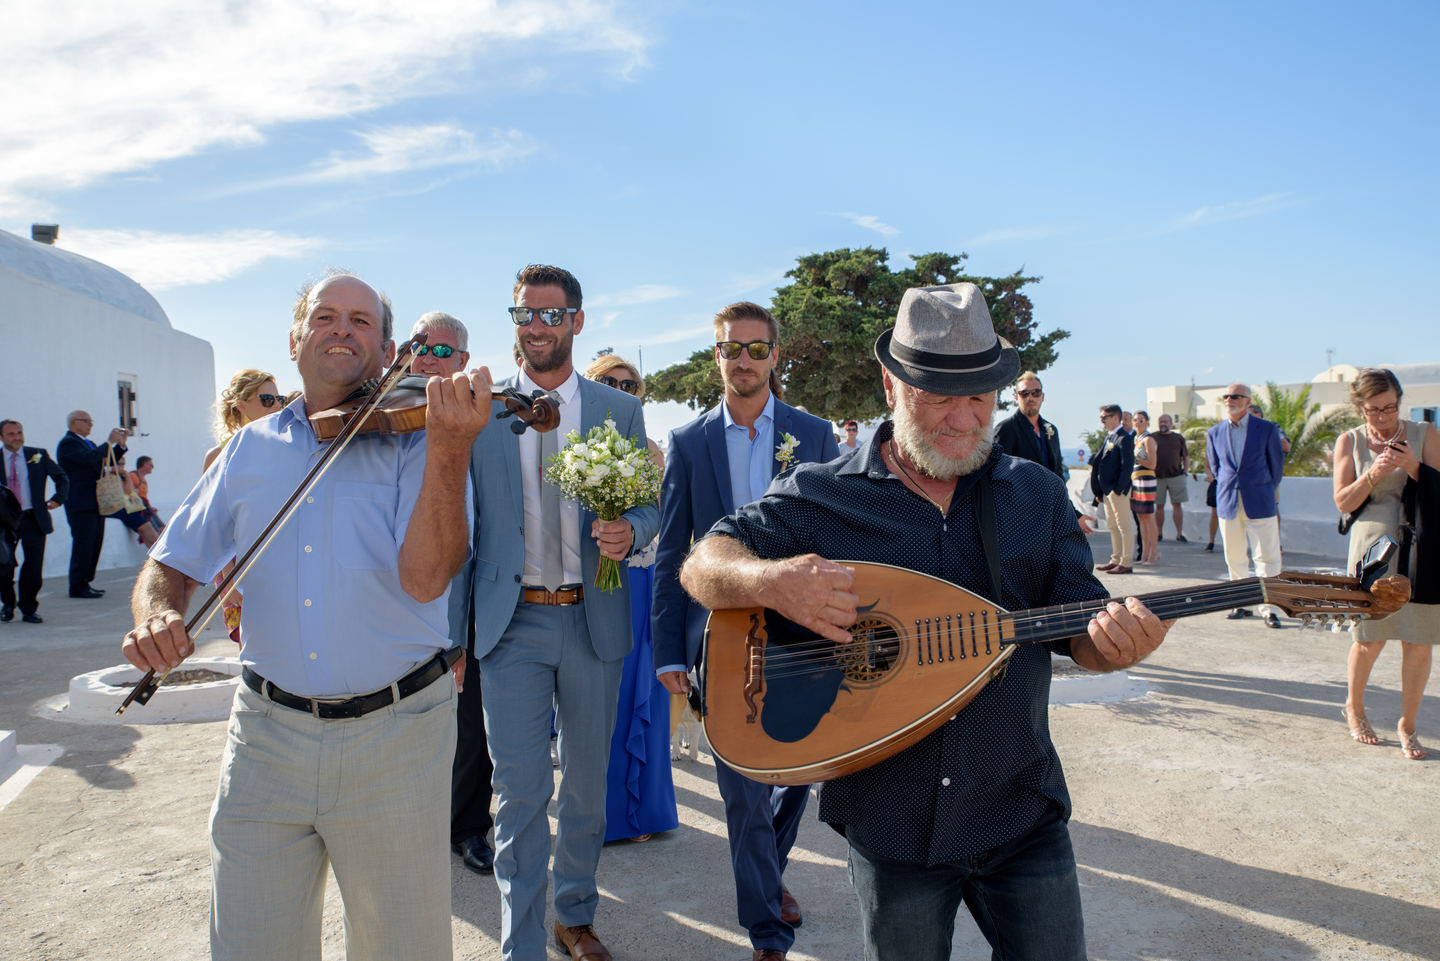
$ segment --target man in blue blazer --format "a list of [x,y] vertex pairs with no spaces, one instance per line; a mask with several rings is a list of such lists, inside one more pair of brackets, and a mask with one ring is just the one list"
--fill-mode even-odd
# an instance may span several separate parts
[[[1262,577],[1281,573],[1282,565],[1278,518],[1277,489],[1282,479],[1284,458],[1278,426],[1249,413],[1251,391],[1243,383],[1232,383],[1222,397],[1228,417],[1207,431],[1207,461],[1216,481],[1216,505],[1230,580],[1248,577],[1247,549],[1253,558],[1256,574]],[[1279,628],[1278,607],[1262,604],[1260,609],[1267,627]],[[1251,616],[1251,610],[1237,607],[1227,616],[1232,619]]]
[[[775,475],[796,462],[824,462],[840,456],[831,423],[780,402],[772,392],[779,325],[767,309],[745,301],[724,308],[715,317],[715,358],[726,390],[721,405],[670,433],[661,501],[661,531],[656,564],[652,625],[655,664],[660,680],[671,693],[689,694],[688,672],[699,665],[707,610],[692,601],[681,587],[677,574],[691,546],[718,520],[761,496]],[[740,923],[747,929],[757,958],[769,951],[784,955],[794,942],[794,928],[803,920],[798,904],[782,883],[782,876],[808,797],[808,786],[770,786],[747,779],[716,758],[717,781],[725,806]]]
[[594,876],[605,833],[606,771],[623,661],[633,644],[628,579],[612,594],[592,587],[601,554],[620,561],[655,537],[660,522],[656,505],[634,507],[617,520],[606,523],[541,480],[543,465],[573,429],[583,435],[607,419],[643,447],[646,435],[640,402],[629,394],[577,376],[571,360],[572,339],[584,325],[580,283],[568,270],[533,264],[518,272],[510,314],[523,364],[516,377],[499,385],[554,392],[561,400],[559,429],[546,434],[512,432],[510,419],[492,419],[473,446],[471,468],[476,523],[473,556],[458,575],[450,597],[451,639],[465,645],[472,616],[466,602],[473,590],[474,657],[478,660],[496,804],[494,869],[502,900],[501,949],[506,961],[540,961],[545,958],[546,870],[552,848],[546,808],[554,789],[549,747],[553,708],[561,769],[554,857],[555,939],[577,961],[611,957],[591,928],[599,898]]
[[[12,549],[8,552],[17,563],[14,547],[23,547],[25,558],[20,568],[18,606],[24,622],[43,623],[38,613],[38,593],[43,581],[43,562],[46,537],[54,531],[50,512],[66,501],[69,488],[68,477],[43,448],[25,446],[23,426],[19,421],[7,419],[0,422],[0,483],[13,499],[15,526],[13,533],[6,533]],[[0,568],[0,621],[11,621],[17,603],[13,565]],[[47,500],[45,493],[47,476],[54,482],[54,495]]]
[[1090,484],[1097,503],[1103,503],[1112,549],[1108,563],[1098,566],[1097,570],[1117,574],[1129,574],[1135,543],[1135,522],[1129,508],[1129,496],[1134,460],[1134,437],[1122,427],[1122,411],[1118,405],[1110,404],[1100,408],[1100,421],[1108,433],[1100,449],[1090,457],[1091,475]]
[[67,416],[67,431],[56,446],[56,459],[70,481],[70,493],[64,507],[72,539],[72,546],[69,567],[69,596],[73,598],[99,598],[105,591],[91,587],[103,544],[105,518],[98,511],[96,487],[110,455],[117,458],[125,453],[126,432],[120,428],[111,429],[105,445],[98,446],[87,438],[93,428],[93,420],[86,410],[74,410]]

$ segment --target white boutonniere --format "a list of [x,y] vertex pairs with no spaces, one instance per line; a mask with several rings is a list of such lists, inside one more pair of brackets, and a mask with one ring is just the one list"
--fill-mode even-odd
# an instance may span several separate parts
[[29,464],[37,464],[41,461],[42,457],[42,453],[36,453],[29,458],[27,462]]
[[800,442],[792,434],[781,432],[782,443],[777,446],[775,458],[783,470],[793,466],[796,462],[796,456],[795,451]]
[[1046,436],[1053,439],[1056,435],[1056,429],[1052,423],[1047,422],[1045,426]]

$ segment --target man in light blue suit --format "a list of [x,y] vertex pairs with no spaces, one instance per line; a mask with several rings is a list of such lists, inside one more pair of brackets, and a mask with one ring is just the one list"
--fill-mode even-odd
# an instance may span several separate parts
[[542,467],[572,429],[582,434],[611,418],[619,431],[644,446],[646,434],[639,400],[623,392],[577,376],[571,360],[572,339],[585,324],[580,284],[568,270],[533,264],[518,272],[510,311],[523,364],[516,377],[499,385],[551,391],[560,398],[560,428],[547,434],[514,434],[507,419],[492,420],[473,446],[471,465],[476,523],[474,551],[451,598],[451,639],[464,645],[471,615],[462,602],[473,587],[474,655],[479,661],[485,721],[497,801],[494,871],[502,899],[501,949],[505,961],[538,961],[545,958],[546,868],[552,849],[546,809],[554,790],[549,748],[553,707],[561,771],[554,856],[555,939],[577,961],[603,961],[611,956],[591,928],[599,898],[594,876],[605,833],[606,770],[623,660],[633,644],[627,579],[611,594],[592,587],[601,554],[620,561],[655,536],[660,518],[654,505],[633,508],[616,521],[603,522],[541,480]]
[[[1222,397],[1228,417],[1207,431],[1207,459],[1216,482],[1216,505],[1230,580],[1248,577],[1247,548],[1254,561],[1257,576],[1265,577],[1281,573],[1282,565],[1278,518],[1277,488],[1283,477],[1283,453],[1277,425],[1250,414],[1250,389],[1239,382],[1229,385]],[[1264,621],[1268,627],[1279,628],[1278,607],[1261,605]],[[1252,615],[1248,608],[1235,608],[1228,616],[1231,620]]]
[[[772,391],[779,326],[770,312],[755,303],[743,302],[726,307],[715,317],[716,361],[726,390],[718,407],[670,433],[661,501],[661,531],[656,566],[652,622],[655,664],[660,681],[673,693],[690,693],[688,672],[699,665],[707,610],[691,600],[681,586],[677,574],[690,548],[721,518],[759,497],[786,466],[803,461],[826,462],[840,454],[830,423],[779,401]],[[782,875],[808,798],[808,786],[770,786],[747,779],[716,758],[717,781],[725,806],[740,923],[748,930],[755,957],[782,958],[794,942],[794,927],[801,923],[800,907],[782,883]]]

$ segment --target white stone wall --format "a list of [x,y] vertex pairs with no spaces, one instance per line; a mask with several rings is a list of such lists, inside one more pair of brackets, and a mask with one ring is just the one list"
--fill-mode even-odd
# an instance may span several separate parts
[[[70,410],[87,409],[96,421],[90,438],[100,443],[119,419],[117,380],[133,381],[138,434],[129,440],[128,467],[143,453],[155,459],[156,468],[149,478],[150,500],[167,518],[196,480],[205,451],[213,444],[210,432],[210,406],[215,396],[213,352],[208,342],[85,293],[45,279],[0,258],[0,333],[5,344],[7,376],[0,415],[23,423],[28,445],[47,448],[53,458]],[[100,566],[107,568],[140,564],[145,552],[120,521],[108,521]],[[47,540],[45,577],[65,577],[69,561],[69,531],[62,508],[52,512],[57,531]]]

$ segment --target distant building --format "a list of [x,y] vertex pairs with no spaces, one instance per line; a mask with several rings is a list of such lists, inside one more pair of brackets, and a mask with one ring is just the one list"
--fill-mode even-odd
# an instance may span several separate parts
[[[156,469],[149,479],[150,500],[167,518],[196,480],[205,451],[214,443],[210,433],[211,405],[215,397],[213,349],[206,340],[175,330],[155,298],[136,282],[113,268],[60,248],[0,231],[0,340],[7,363],[0,417],[22,421],[28,445],[45,447],[52,453],[66,430],[66,415],[74,409],[88,409],[95,421],[91,439],[101,441],[116,425],[130,428],[128,467],[142,454],[155,458]],[[108,522],[101,568],[139,564],[145,554],[118,522]],[[45,576],[63,576],[68,566],[69,540],[63,509],[53,513],[57,529],[47,545]]]
[[[1227,384],[1202,386],[1176,385],[1146,388],[1146,408],[1153,422],[1162,414],[1168,414],[1181,423],[1200,417],[1220,419],[1225,416],[1222,396]],[[1414,363],[1410,364],[1378,364],[1393,371],[1404,389],[1400,412],[1401,418],[1440,424],[1440,363]],[[1318,374],[1308,383],[1279,384],[1280,388],[1295,394],[1306,387],[1310,387],[1309,402],[1319,404],[1322,415],[1337,409],[1351,410],[1349,388],[1360,368],[1346,364],[1337,364]],[[1263,406],[1266,390],[1265,384],[1250,385],[1252,396]]]

